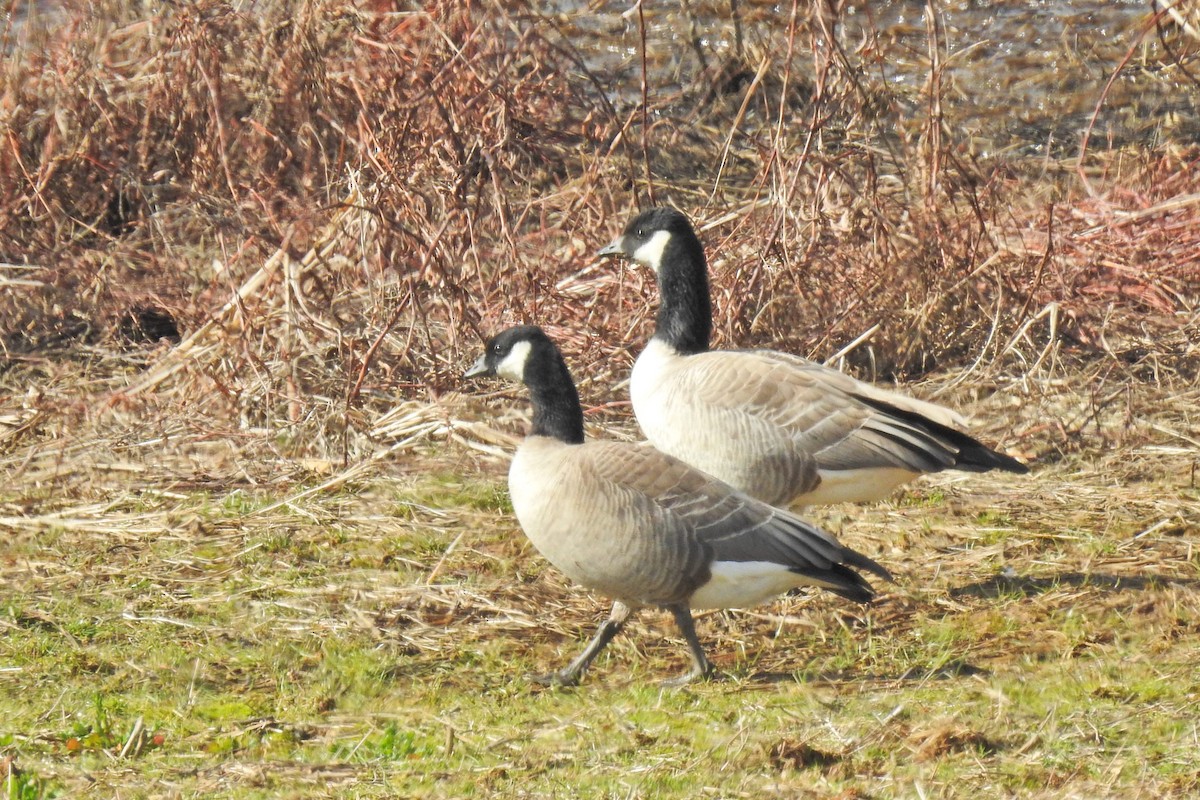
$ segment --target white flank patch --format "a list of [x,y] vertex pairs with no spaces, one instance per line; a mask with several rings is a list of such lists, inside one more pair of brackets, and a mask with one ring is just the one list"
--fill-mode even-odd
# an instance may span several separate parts
[[693,594],[688,604],[694,609],[729,608],[744,608],[756,605],[768,599],[805,584],[805,580],[782,565],[774,562],[737,562],[719,561],[711,564],[711,579]]
[[496,371],[498,375],[517,382],[523,382],[525,367],[532,347],[529,341],[520,341],[513,345],[509,352],[497,366]]
[[918,473],[903,469],[902,468],[872,468],[841,470],[819,470],[821,482],[813,492],[803,496],[801,500],[804,504],[827,504],[843,502],[873,502],[888,497],[896,487],[914,478]]
[[654,233],[647,242],[639,247],[632,255],[633,260],[653,269],[658,275],[664,250],[671,237],[671,232],[660,230]]

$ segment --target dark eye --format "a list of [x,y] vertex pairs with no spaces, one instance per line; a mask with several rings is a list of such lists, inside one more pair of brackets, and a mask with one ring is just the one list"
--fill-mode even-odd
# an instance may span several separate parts
[[639,228],[636,233],[636,237],[642,238],[646,235],[645,234],[644,230]]

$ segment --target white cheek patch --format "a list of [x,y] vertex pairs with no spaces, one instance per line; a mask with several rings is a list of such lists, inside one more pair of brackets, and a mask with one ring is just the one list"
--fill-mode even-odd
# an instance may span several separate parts
[[671,237],[669,231],[659,230],[654,233],[646,243],[642,245],[633,253],[632,258],[639,263],[651,268],[658,274],[664,250]]
[[531,344],[527,341],[520,341],[513,345],[509,352],[499,363],[496,368],[496,373],[501,376],[517,382],[524,382],[525,366],[531,351]]

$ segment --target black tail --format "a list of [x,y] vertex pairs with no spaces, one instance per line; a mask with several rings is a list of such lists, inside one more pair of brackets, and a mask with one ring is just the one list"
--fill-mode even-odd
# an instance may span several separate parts
[[833,565],[829,571],[834,574],[839,581],[836,585],[832,583],[821,587],[841,597],[864,604],[870,602],[876,595],[874,588],[862,576],[845,566],[840,565]]
[[894,579],[886,569],[870,558],[849,548],[842,548],[841,559],[843,563],[834,563],[827,569],[819,572],[800,569],[792,569],[798,574],[816,578],[820,581],[821,588],[855,602],[868,603],[877,595],[871,584],[851,567],[869,571],[890,582]]
[[1011,456],[999,452],[988,447],[972,437],[960,433],[958,439],[951,440],[959,447],[959,454],[955,467],[964,471],[983,472],[995,469],[1018,474],[1026,474],[1030,471],[1029,467]]
[[972,472],[987,472],[995,469],[1018,474],[1027,474],[1030,468],[1014,458],[990,448],[970,435],[934,421],[919,413],[898,408],[888,403],[856,394],[857,399],[883,413],[901,420],[946,442],[958,451],[952,468]]

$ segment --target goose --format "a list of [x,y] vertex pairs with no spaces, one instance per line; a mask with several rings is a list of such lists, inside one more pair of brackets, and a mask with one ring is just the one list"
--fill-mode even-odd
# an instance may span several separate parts
[[748,607],[798,587],[819,587],[856,602],[868,602],[876,593],[855,568],[892,580],[887,570],[866,556],[839,544],[832,536],[796,516],[752,498],[645,443],[585,439],[582,409],[573,379],[556,344],[537,326],[516,326],[496,335],[464,377],[499,376],[525,384],[531,396],[532,427],[515,453],[507,479],[516,519],[538,552],[572,580],[613,600],[612,612],[582,653],[564,668],[540,680],[553,685],[573,686],[636,609],[653,606],[669,610],[690,650],[691,669],[668,683],[676,685],[711,675],[713,670],[697,637],[691,610]]
[[967,422],[953,410],[864,383],[839,371],[790,354],[768,350],[710,350],[712,314],[704,249],[687,217],[671,207],[646,209],[631,220],[622,234],[596,254],[626,258],[654,270],[661,295],[654,334],[635,363],[629,383],[633,409],[644,434],[654,446],[773,506],[791,507],[842,502],[869,502],[885,498],[894,488],[920,475],[944,470],[1029,472],[1024,463],[990,448],[963,431]]

